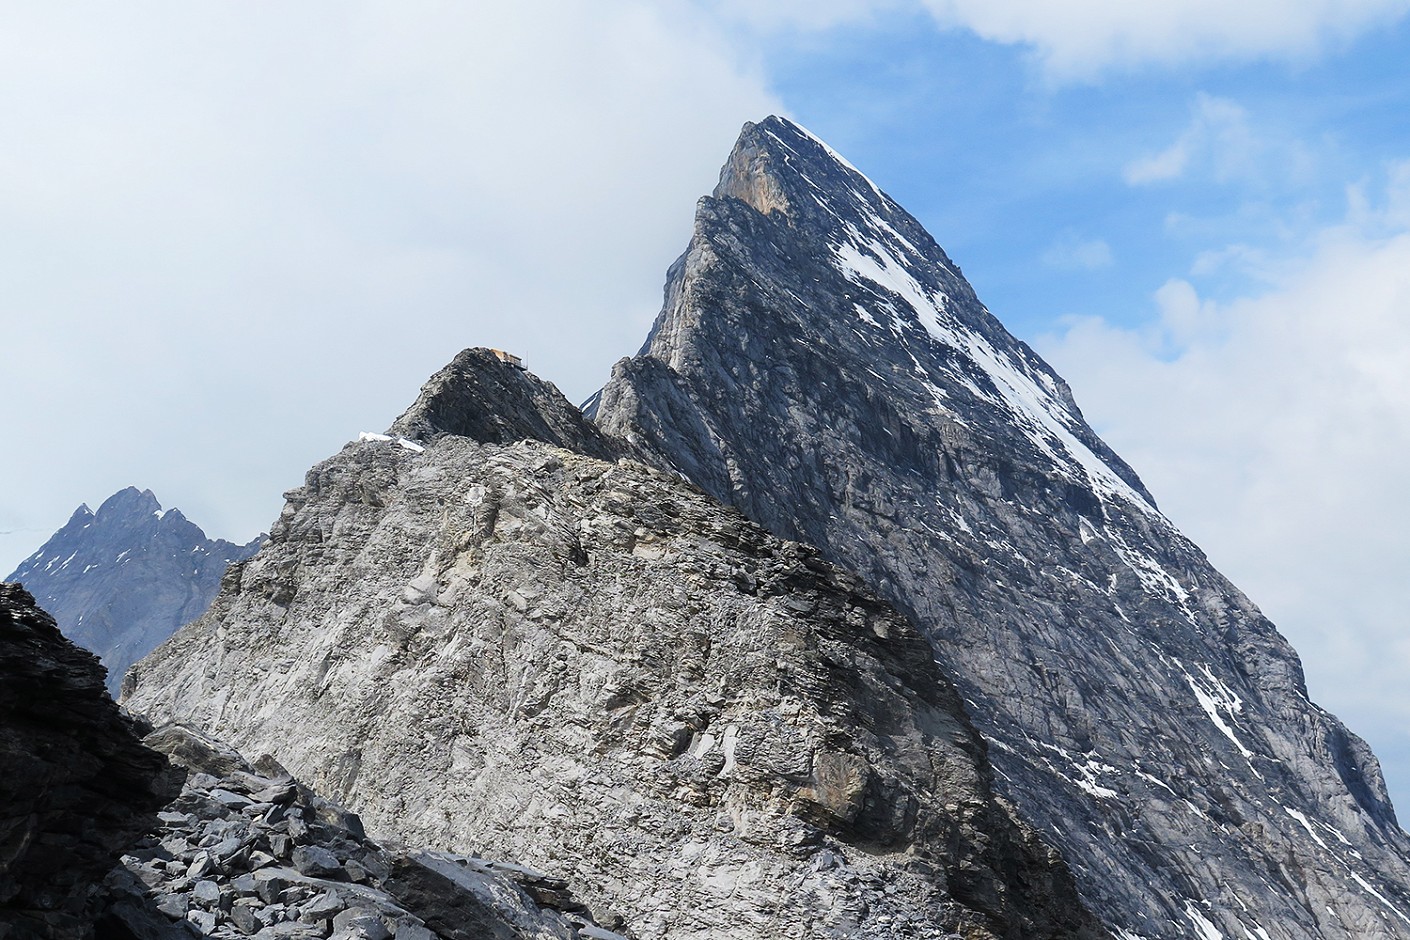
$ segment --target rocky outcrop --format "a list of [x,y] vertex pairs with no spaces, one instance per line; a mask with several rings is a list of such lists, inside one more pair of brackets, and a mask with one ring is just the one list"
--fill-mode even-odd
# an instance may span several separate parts
[[158,940],[206,936],[228,940],[289,938],[357,940],[625,940],[578,914],[566,914],[540,905],[533,895],[559,897],[562,882],[516,865],[497,866],[479,859],[381,844],[368,838],[357,815],[311,791],[266,756],[253,766],[227,745],[189,729],[169,725],[145,740],[190,770],[183,791],[160,815],[160,830],[130,851],[107,879],[98,929],[101,936]]
[[526,371],[523,367],[488,348],[470,348],[463,351],[425,383],[416,401],[394,423],[388,434],[416,441],[428,441],[447,434],[487,443],[507,444],[526,439],[539,441],[609,461],[625,452],[622,446],[607,438],[570,403],[555,386]]
[[0,582],[0,784],[0,938],[83,938],[91,931],[95,888],[123,851],[156,824],[155,811],[179,789],[180,777],[171,773],[165,757],[141,745],[136,724],[121,714],[103,687],[103,671],[96,658],[63,638],[53,621],[21,586]]
[[[250,753],[269,752],[301,777],[361,813],[370,828],[441,849],[515,862],[563,879],[563,890],[602,927],[638,938],[1011,938],[1099,937],[1056,854],[994,798],[985,749],[923,639],[901,615],[808,547],[777,539],[677,478],[626,459],[611,463],[534,439],[542,424],[511,409],[491,442],[459,435],[443,420],[412,449],[394,439],[412,428],[351,444],[308,473],[257,557],[233,569],[211,611],[138,664],[129,676],[127,703],[158,720],[192,723]],[[497,383],[525,383],[506,398],[523,402],[541,383],[499,361],[467,352],[456,363],[477,373],[463,390],[438,375],[424,396],[474,400]]]
[[127,487],[103,502],[96,513],[82,504],[65,525],[5,580],[23,583],[53,617],[68,638],[98,655],[108,670],[108,689],[115,694],[127,667],[208,608],[228,564],[249,557],[258,549],[262,536],[243,546],[208,537],[177,510],[164,510],[150,491]]
[[918,222],[821,142],[787,121],[772,118],[746,127],[713,196],[701,200],[690,245],[668,276],[665,306],[640,356],[620,363],[595,403],[598,421],[779,535],[815,544],[828,560],[857,572],[921,627],[989,744],[999,790],[1064,853],[1090,906],[1123,938],[1247,937],[1305,940],[1410,937],[1410,842],[1396,822],[1375,758],[1365,744],[1308,699],[1297,656],[1274,628],[1161,514],[1135,474],[1088,427],[1062,379],[988,313],[956,267]]

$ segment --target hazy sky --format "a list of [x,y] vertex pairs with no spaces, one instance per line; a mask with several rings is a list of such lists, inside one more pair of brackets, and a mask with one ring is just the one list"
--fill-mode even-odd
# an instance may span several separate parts
[[1279,624],[1303,654],[1313,697],[1373,742],[1403,803],[1410,800],[1410,499],[1410,0],[1075,0],[1059,5],[1033,0],[515,2],[49,2],[0,5],[0,394],[9,420],[0,462],[0,569],[8,571],[86,502],[93,506],[127,484],[150,489],[215,535],[244,541],[269,525],[306,468],[364,430],[381,430],[413,399],[421,381],[466,345],[504,346],[580,401],[646,336],[667,265],[686,244],[695,198],[709,190],[742,122],[778,111],[819,133],[921,219],[966,272],[989,307],[1067,376],[1091,422],[1140,472],[1168,515]]

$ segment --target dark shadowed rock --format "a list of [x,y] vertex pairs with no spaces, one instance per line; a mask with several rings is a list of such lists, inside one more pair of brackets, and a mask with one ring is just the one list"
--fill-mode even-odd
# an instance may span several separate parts
[[103,670],[97,659],[62,636],[54,622],[19,584],[0,583],[0,937],[81,938],[92,932],[94,890],[121,853],[157,823],[155,812],[180,789],[180,774],[172,773],[164,756],[141,745],[136,724],[120,712],[103,687]]
[[522,440],[535,440],[603,459],[614,459],[622,449],[602,435],[552,384],[544,381],[486,348],[465,349],[427,381],[415,403],[394,422],[388,433],[423,442],[446,434],[470,438],[484,443],[507,444]]

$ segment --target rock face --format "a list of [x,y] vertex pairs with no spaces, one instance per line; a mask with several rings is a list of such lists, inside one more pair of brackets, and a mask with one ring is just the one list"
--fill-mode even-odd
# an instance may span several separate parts
[[65,640],[52,620],[20,585],[0,583],[0,784],[0,938],[82,938],[90,932],[94,889],[124,850],[156,824],[155,812],[180,788],[180,777],[171,773],[165,757],[141,745],[135,724],[121,714],[103,687],[103,671],[96,658]]
[[332,940],[573,940],[579,937],[626,940],[593,925],[588,919],[542,907],[533,897],[561,891],[561,883],[517,865],[498,866],[473,858],[382,845],[367,838],[357,815],[307,789],[268,757],[251,766],[237,751],[192,730],[170,725],[146,739],[190,771],[181,793],[160,815],[160,830],[130,851],[108,877],[98,935],[159,940],[191,937]]
[[563,879],[564,890],[603,927],[637,938],[1044,938],[1105,936],[1077,901],[1070,875],[1055,854],[993,797],[985,750],[923,638],[897,612],[807,547],[777,539],[672,475],[625,459],[611,463],[534,438],[547,425],[560,443],[596,448],[597,435],[551,387],[486,355],[468,352],[431,382],[421,398],[453,397],[464,415],[494,411],[489,395],[536,403],[525,421],[512,410],[493,426],[442,420],[418,405],[391,430],[426,442],[411,450],[392,438],[360,441],[314,468],[289,500],[263,551],[231,572],[212,609],[131,671],[126,702],[156,719],[193,723],[250,753],[266,752],[363,815],[370,827],[421,844],[515,861]]
[[527,374],[521,367],[503,360],[494,350],[469,347],[427,381],[416,401],[394,423],[387,434],[424,442],[448,435],[465,437],[485,443],[507,444],[524,439],[536,440],[607,461],[623,454],[623,446],[607,438],[566,401],[554,385]]
[[621,362],[594,405],[601,427],[636,444],[776,534],[814,544],[828,560],[859,573],[922,629],[990,746],[998,787],[1073,865],[1083,899],[1122,938],[1410,938],[1410,842],[1396,822],[1376,761],[1365,744],[1308,699],[1298,659],[1273,626],[1160,513],[1137,477],[1088,427],[1063,380],[987,312],[949,258],[914,219],[825,145],[789,122],[772,118],[746,127],[713,195],[700,201],[690,247],[669,273],[664,309],[639,357]]
[[260,546],[263,536],[243,546],[209,538],[176,509],[164,511],[152,493],[129,487],[108,498],[95,513],[83,504],[60,530],[6,579],[23,583],[71,640],[99,655],[108,670],[108,690],[115,694],[126,668],[209,607],[228,563],[250,557]]

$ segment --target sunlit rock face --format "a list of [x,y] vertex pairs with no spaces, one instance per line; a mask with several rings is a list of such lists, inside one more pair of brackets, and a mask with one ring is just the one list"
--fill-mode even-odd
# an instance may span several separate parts
[[311,470],[254,559],[233,567],[210,611],[138,664],[128,676],[125,703],[157,720],[192,723],[250,754],[269,753],[301,778],[360,813],[370,829],[422,845],[524,864],[559,879],[599,925],[636,938],[1005,938],[1106,938],[1078,900],[1070,872],[1048,845],[995,798],[985,749],[923,636],[854,576],[821,559],[813,548],[777,538],[672,473],[611,455],[630,446],[609,441],[550,386],[485,350],[470,350],[436,376],[386,435],[366,434]]
[[772,118],[745,128],[713,196],[700,200],[691,244],[668,275],[664,308],[639,356],[621,362],[590,408],[602,429],[635,445],[776,534],[817,545],[823,557],[859,574],[921,629],[988,743],[998,788],[1069,860],[1085,901],[1123,938],[1410,938],[1410,844],[1395,820],[1375,758],[1363,742],[1308,699],[1298,658],[1272,625],[1163,517],[1139,479],[1088,427],[1063,380],[986,310],[954,264],[916,220],[821,142],[788,121]]

